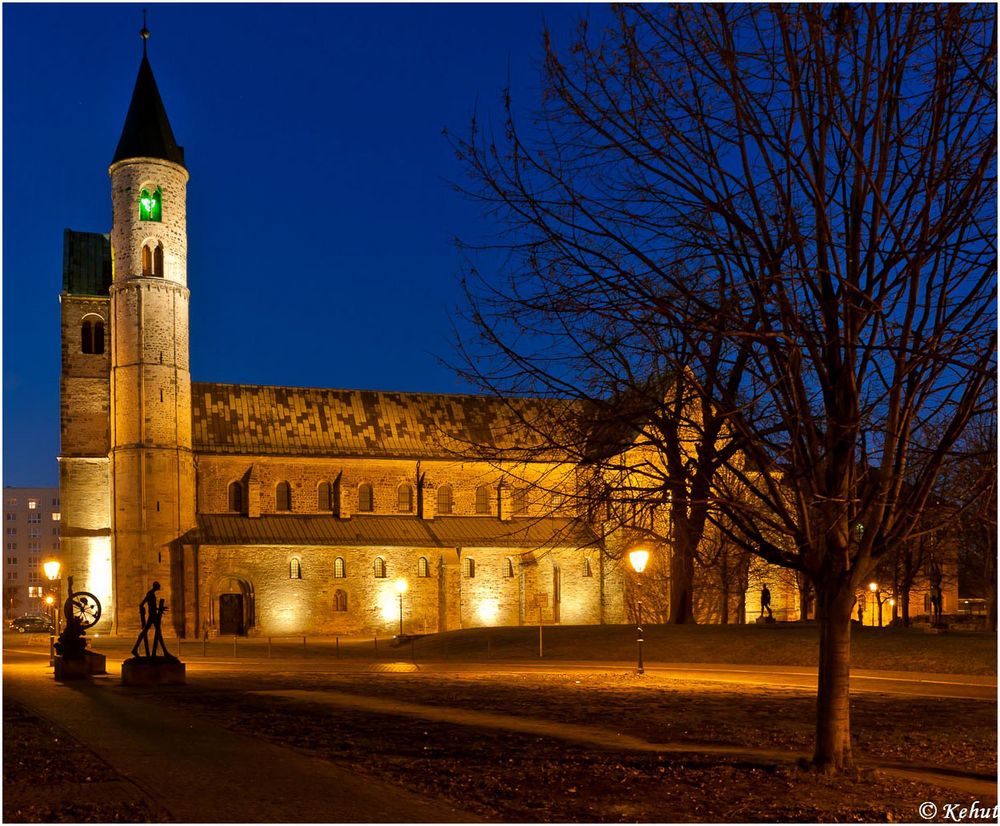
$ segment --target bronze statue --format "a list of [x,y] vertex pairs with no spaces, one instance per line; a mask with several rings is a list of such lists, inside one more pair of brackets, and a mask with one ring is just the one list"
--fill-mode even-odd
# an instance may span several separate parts
[[773,613],[771,607],[771,594],[765,582],[763,586],[760,599],[761,603],[761,608],[760,615],[763,616],[766,609],[768,615],[768,619],[773,619]]
[[932,561],[930,577],[931,585],[930,592],[931,612],[932,614],[931,619],[932,625],[936,626],[941,624],[941,620],[943,600],[943,595],[941,587],[942,575],[940,569],[935,562]]
[[[157,656],[157,648],[161,649],[165,658],[175,659],[166,649],[162,634],[161,626],[162,616],[168,611],[164,599],[160,599],[158,604],[156,592],[160,589],[160,584],[155,580],[138,607],[142,626],[132,651],[133,657],[138,657],[140,642],[143,646],[145,652],[144,656],[148,658]],[[152,653],[150,650],[149,633],[152,628],[154,635]]]

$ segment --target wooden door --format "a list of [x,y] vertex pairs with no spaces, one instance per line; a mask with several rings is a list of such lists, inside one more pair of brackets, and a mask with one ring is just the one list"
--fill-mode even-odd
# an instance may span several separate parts
[[244,631],[244,625],[243,594],[222,594],[219,599],[219,635],[242,635]]

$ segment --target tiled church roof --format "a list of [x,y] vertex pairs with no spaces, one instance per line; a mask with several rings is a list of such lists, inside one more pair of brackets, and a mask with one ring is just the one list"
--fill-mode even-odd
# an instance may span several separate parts
[[198,515],[198,528],[184,536],[182,542],[216,545],[343,546],[436,548],[504,548],[545,549],[559,547],[583,548],[597,545],[598,539],[585,524],[571,518],[556,517],[502,521],[494,517],[438,517],[430,521],[411,516],[360,515],[344,520],[328,515],[270,515],[254,518],[233,514],[205,515]]
[[559,406],[568,403],[538,399],[518,399],[510,401],[484,396],[192,383],[192,425],[194,448],[198,453],[300,456],[353,456],[373,458],[459,458],[475,447],[475,456],[504,451],[508,458],[544,460],[565,458],[536,450],[543,442],[531,429],[559,419]]

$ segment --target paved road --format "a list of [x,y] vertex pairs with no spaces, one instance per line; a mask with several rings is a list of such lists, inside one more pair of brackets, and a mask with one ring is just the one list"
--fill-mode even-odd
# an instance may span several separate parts
[[47,652],[8,649],[4,649],[3,686],[5,694],[66,729],[71,735],[96,753],[180,822],[412,822],[471,822],[478,819],[473,815],[376,780],[364,778],[342,767],[227,730],[182,712],[149,703],[119,687],[117,675],[95,678],[92,682],[56,683],[46,665]]

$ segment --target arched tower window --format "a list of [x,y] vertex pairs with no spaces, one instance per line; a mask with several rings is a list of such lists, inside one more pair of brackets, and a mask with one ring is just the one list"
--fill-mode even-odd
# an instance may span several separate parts
[[475,560],[471,557],[467,557],[465,561],[465,571],[466,577],[470,578],[474,578],[476,574],[476,569]]
[[151,221],[160,222],[162,218],[162,190],[158,186],[152,193],[147,189],[142,189],[140,193],[139,205],[140,211],[140,221]]
[[331,485],[327,482],[322,482],[318,485],[317,494],[317,509],[321,512],[328,512],[332,510],[331,491]]
[[429,577],[429,566],[427,558],[422,556],[418,560],[418,569],[417,573],[418,577]]
[[592,577],[592,570],[591,561],[589,557],[585,557],[583,560],[583,577]]
[[373,489],[371,483],[362,483],[358,489],[358,511],[364,513],[373,512],[374,508],[373,495]]
[[286,481],[277,484],[275,498],[277,511],[289,511],[292,509],[291,502],[291,491],[290,484]]
[[163,244],[158,242],[155,247],[153,253],[153,265],[152,274],[156,277],[164,277],[164,251]]
[[453,505],[452,489],[450,485],[441,485],[437,490],[437,513],[447,515],[452,513]]
[[302,574],[301,561],[297,558],[291,558],[289,565],[289,573],[290,579],[302,579]]
[[229,511],[237,513],[242,513],[243,507],[243,492],[241,482],[235,481],[229,485],[228,492],[228,497]]
[[387,574],[386,562],[383,557],[376,557],[373,566],[375,578],[386,578]]
[[407,484],[400,484],[397,490],[397,511],[404,513],[411,513],[413,510],[413,489],[411,485]]
[[104,324],[102,319],[91,317],[84,319],[81,325],[81,352],[85,354],[104,354]]
[[509,557],[504,560],[504,574],[505,578],[514,578],[514,569],[513,560]]
[[346,569],[344,557],[337,557],[334,561],[334,578],[346,578]]
[[476,490],[476,514],[488,514],[491,512],[490,501],[490,495],[491,491],[489,486],[485,485],[480,485]]
[[334,612],[347,612],[347,592],[341,589],[337,589],[334,594],[333,608]]
[[150,277],[153,273],[153,258],[151,248],[149,244],[145,244],[142,249],[142,277]]

